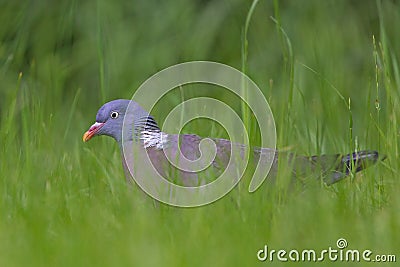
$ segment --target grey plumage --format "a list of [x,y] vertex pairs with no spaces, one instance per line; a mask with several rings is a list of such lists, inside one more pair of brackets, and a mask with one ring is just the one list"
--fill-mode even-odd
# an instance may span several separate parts
[[[109,102],[103,105],[99,110],[96,117],[96,121],[84,135],[83,140],[88,142],[93,136],[106,135],[115,139],[122,150],[124,146],[139,145],[140,154],[147,152],[154,166],[161,175],[168,179],[172,172],[179,178],[178,184],[193,186],[205,183],[198,177],[204,177],[211,175],[218,176],[227,166],[230,156],[232,145],[245,152],[247,147],[240,144],[232,144],[227,139],[212,139],[216,145],[216,157],[208,168],[199,173],[179,170],[169,163],[165,154],[171,158],[184,162],[179,153],[179,146],[183,155],[189,160],[195,160],[200,157],[199,145],[202,138],[194,134],[180,135],[163,133],[152,116],[146,111],[133,101],[120,99]],[[278,161],[285,159],[292,170],[293,177],[301,178],[311,175],[324,178],[325,183],[329,185],[338,182],[353,172],[358,172],[375,163],[379,160],[379,152],[366,150],[345,155],[336,154],[307,157],[308,156],[299,156],[289,153],[277,153],[274,149],[264,148],[254,148],[251,155],[257,163],[259,159],[261,165],[268,160],[273,160],[272,168],[269,176],[276,176]],[[135,165],[135,159],[133,155],[127,155],[123,161],[126,176],[130,177],[125,160]],[[126,123],[130,124],[122,140],[122,134],[124,117]],[[131,106],[128,112],[129,102]]]

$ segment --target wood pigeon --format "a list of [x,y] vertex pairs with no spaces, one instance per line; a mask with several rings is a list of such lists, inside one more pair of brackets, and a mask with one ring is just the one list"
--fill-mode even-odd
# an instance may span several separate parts
[[[137,103],[131,100],[117,99],[104,104],[97,112],[96,121],[83,136],[83,141],[88,142],[92,137],[103,135],[110,136],[116,140],[122,152],[125,146],[138,146],[140,153],[147,154],[157,172],[165,178],[174,180],[175,183],[185,186],[196,186],[205,182],[199,179],[199,172],[208,175],[219,175],[228,166],[232,146],[244,151],[248,148],[244,145],[233,143],[225,139],[211,139],[215,145],[215,155],[207,169],[198,172],[177,168],[169,159],[175,159],[179,161],[194,161],[202,155],[199,146],[203,138],[194,134],[181,134],[181,135],[165,133],[161,131],[154,118]],[[277,173],[278,160],[286,160],[293,177],[301,179],[308,175],[321,178],[328,185],[338,182],[353,172],[358,172],[375,163],[381,159],[377,151],[368,150],[360,151],[344,155],[339,154],[312,156],[300,156],[286,152],[278,152],[274,149],[266,148],[252,148],[250,158],[263,165],[263,160],[272,161],[271,170],[268,175],[267,179],[276,179]],[[128,169],[129,164],[135,165],[135,157],[131,155],[123,155],[123,165],[128,181],[132,176]],[[123,128],[124,118],[129,133],[123,138]],[[143,166],[135,166],[140,169]]]

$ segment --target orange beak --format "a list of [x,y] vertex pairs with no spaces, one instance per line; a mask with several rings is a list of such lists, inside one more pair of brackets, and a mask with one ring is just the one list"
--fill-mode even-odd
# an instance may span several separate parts
[[82,138],[84,142],[86,142],[90,140],[100,129],[104,124],[104,123],[95,122],[89,129],[89,130],[84,133],[83,138]]

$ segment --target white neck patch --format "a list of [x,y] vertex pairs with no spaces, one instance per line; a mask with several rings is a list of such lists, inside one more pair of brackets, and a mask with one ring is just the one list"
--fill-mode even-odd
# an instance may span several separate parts
[[160,131],[141,131],[140,138],[143,142],[144,148],[155,147],[158,149],[163,149],[167,143],[167,140],[168,134],[164,133]]

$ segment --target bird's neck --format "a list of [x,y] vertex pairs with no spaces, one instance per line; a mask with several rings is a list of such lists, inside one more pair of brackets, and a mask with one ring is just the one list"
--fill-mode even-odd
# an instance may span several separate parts
[[160,130],[156,122],[152,116],[148,115],[148,116],[136,119],[138,120],[134,122],[134,134],[136,141],[139,141],[141,145],[142,145],[146,148],[154,147],[158,149],[163,149],[167,143],[167,139],[168,135]]

